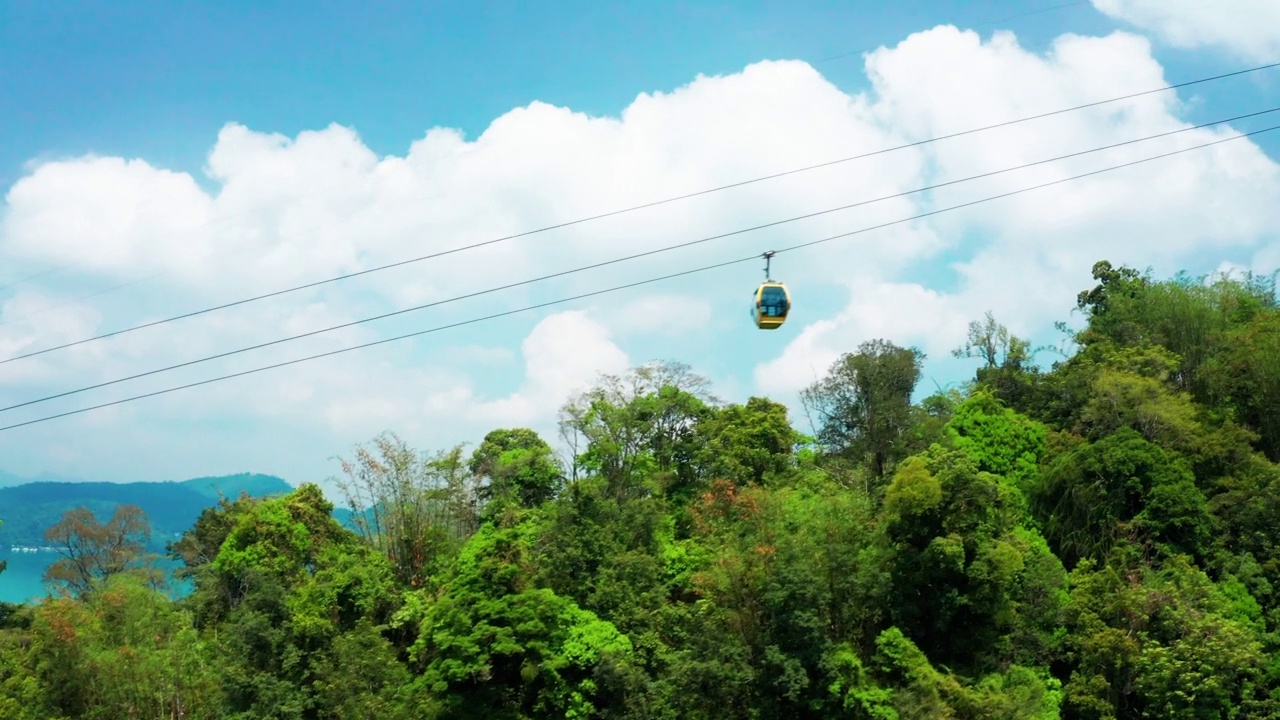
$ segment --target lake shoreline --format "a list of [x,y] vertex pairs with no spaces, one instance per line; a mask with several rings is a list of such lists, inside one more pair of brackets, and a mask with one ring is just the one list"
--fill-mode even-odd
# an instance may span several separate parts
[[[7,561],[7,567],[0,575],[0,602],[23,604],[42,600],[50,596],[51,592],[43,578],[45,571],[62,556],[54,548],[15,552],[11,549],[0,549],[0,561]],[[167,594],[175,600],[189,595],[194,589],[190,581],[175,581],[173,571],[182,566],[182,562],[162,555],[155,564],[164,572],[167,585]]]

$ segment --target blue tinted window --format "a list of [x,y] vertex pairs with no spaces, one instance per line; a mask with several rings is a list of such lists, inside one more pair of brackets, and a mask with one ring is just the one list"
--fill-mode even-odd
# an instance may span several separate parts
[[788,304],[785,291],[781,287],[771,286],[764,288],[760,302],[760,310],[762,315],[768,317],[781,317],[786,315],[788,308]]

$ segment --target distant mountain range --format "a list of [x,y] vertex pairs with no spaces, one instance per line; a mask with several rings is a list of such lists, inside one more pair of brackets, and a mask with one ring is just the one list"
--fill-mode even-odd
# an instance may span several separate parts
[[74,478],[70,478],[46,474],[36,477],[24,477],[12,474],[0,468],[0,488],[9,487],[22,484],[27,484],[35,482],[81,482],[81,480]]
[[276,476],[248,473],[224,476],[195,478],[183,481],[125,483],[58,481],[48,478],[31,482],[0,471],[0,548],[11,546],[44,546],[44,531],[59,521],[65,512],[76,507],[87,507],[102,521],[108,521],[118,504],[131,504],[140,507],[150,519],[153,544],[158,548],[190,529],[203,510],[216,504],[220,494],[233,499],[243,492],[258,497],[287,493],[294,489],[288,482]]

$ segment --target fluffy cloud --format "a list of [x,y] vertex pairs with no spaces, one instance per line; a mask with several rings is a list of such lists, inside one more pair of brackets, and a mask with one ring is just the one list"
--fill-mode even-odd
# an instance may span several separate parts
[[616,374],[623,372],[631,365],[627,355],[610,340],[608,329],[582,312],[574,311],[552,315],[538,323],[523,342],[522,348],[525,361],[525,383],[518,391],[502,399],[480,404],[472,410],[473,416],[492,426],[512,426],[549,425],[549,410],[556,410],[571,396],[586,389],[600,373]]
[[[1280,211],[1280,167],[1251,141],[1237,141],[981,205],[935,218],[930,225],[954,243],[945,258],[953,275],[926,268],[915,282],[883,272],[851,282],[849,306],[837,316],[806,328],[779,358],[757,369],[757,382],[778,394],[794,393],[812,380],[811,366],[823,370],[841,353],[874,336],[916,345],[938,360],[963,341],[966,323],[990,309],[1017,334],[1041,336],[1054,320],[1067,319],[1075,293],[1089,285],[1091,264],[1104,258],[1167,274],[1183,269],[1210,271],[1225,257],[1255,256],[1255,267],[1268,273]],[[1061,36],[1043,57],[1019,47],[1010,33],[998,33],[985,45],[973,34],[938,28],[872,54],[867,62],[877,114],[907,122],[913,134],[938,135],[1162,85],[1165,81],[1145,39],[1121,33],[1102,38]],[[1156,95],[927,146],[930,176],[946,180],[1190,126],[1178,118],[1176,96]],[[937,193],[937,206],[943,207],[1239,134],[1224,125],[951,187]],[[957,286],[945,294],[927,288],[930,282]]]
[[606,321],[615,326],[622,332],[649,335],[681,335],[705,332],[712,320],[714,312],[712,304],[705,299],[691,294],[653,294],[606,310]]
[[[594,117],[538,102],[510,111],[471,141],[452,129],[434,128],[399,156],[377,157],[350,127],[331,126],[290,138],[231,124],[220,131],[201,179],[135,159],[91,157],[41,164],[9,190],[0,227],[0,255],[20,259],[9,277],[75,262],[67,271],[8,289],[0,309],[0,352],[5,357],[256,293],[416,257],[753,177],[1162,85],[1165,81],[1145,39],[1129,34],[1059,38],[1044,55],[1027,51],[1007,32],[989,38],[941,26],[867,57],[868,92],[848,95],[800,61],[761,62],[726,77],[702,77],[670,93],[642,94],[617,117]],[[754,262],[532,313],[513,315],[12,431],[13,470],[118,477],[168,477],[251,468],[305,480],[332,471],[329,455],[386,428],[425,448],[476,440],[495,425],[528,425],[548,432],[560,403],[599,374],[652,358],[679,359],[718,379],[730,400],[755,391],[790,397],[844,352],[875,336],[918,345],[938,359],[963,338],[967,323],[990,308],[1017,333],[1032,334],[1065,317],[1093,262],[1103,257],[1169,272],[1191,264],[1265,263],[1268,229],[1280,224],[1280,173],[1256,145],[1242,141],[779,255],[774,266],[805,305],[782,331],[761,334],[748,323],[744,299],[761,276]],[[389,311],[1053,156],[1186,126],[1171,92],[972,135],[514,239],[1,366],[1,405]],[[323,334],[0,415],[5,424],[461,321],[830,236],[1233,134],[1226,128],[1199,131],[821,216]],[[74,298],[158,272],[150,282],[81,302]]]
[[1104,14],[1153,33],[1163,41],[1173,46],[1182,48],[1217,47],[1237,56],[1260,63],[1275,62],[1280,55],[1280,5],[1272,0],[1238,0],[1211,2],[1200,0],[1092,0],[1094,7]]
[[755,381],[758,387],[779,395],[789,395],[821,378],[838,358],[840,351],[853,350],[856,343],[879,337],[905,345],[915,344],[930,355],[943,355],[964,341],[971,316],[964,307],[945,296],[914,283],[885,282],[865,275],[851,284],[849,306],[836,317],[807,325],[779,357],[755,368]]

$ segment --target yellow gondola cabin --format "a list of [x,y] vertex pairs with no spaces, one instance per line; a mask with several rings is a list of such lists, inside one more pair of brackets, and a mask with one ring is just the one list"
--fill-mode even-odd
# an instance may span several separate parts
[[770,260],[775,253],[771,250],[763,255],[766,260],[766,280],[756,290],[753,295],[752,318],[758,328],[763,329],[775,329],[783,325],[791,308],[791,299],[789,291],[784,283],[772,281],[769,275]]
[[791,303],[789,292],[784,284],[776,282],[765,282],[755,291],[752,312],[753,319],[757,327],[761,329],[776,329],[784,323],[789,312]]

